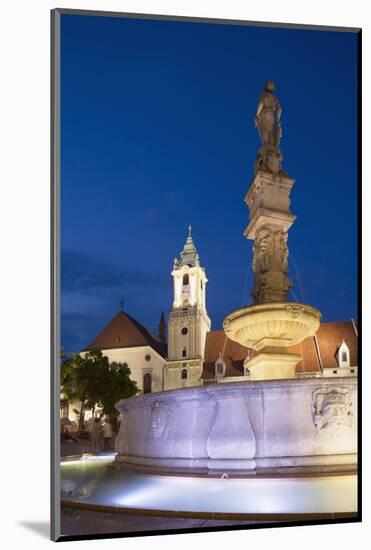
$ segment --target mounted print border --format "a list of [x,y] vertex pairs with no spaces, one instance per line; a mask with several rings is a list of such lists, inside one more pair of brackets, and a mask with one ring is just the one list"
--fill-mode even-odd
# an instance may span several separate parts
[[53,540],[104,538],[361,521],[361,366],[360,235],[361,153],[361,29],[62,9],[51,11],[52,306],[51,433],[51,516]]

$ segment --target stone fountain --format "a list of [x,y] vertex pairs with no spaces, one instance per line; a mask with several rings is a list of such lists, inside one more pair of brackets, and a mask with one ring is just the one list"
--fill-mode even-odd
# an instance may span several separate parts
[[290,193],[294,183],[281,168],[282,156],[279,146],[281,135],[281,108],[275,95],[273,82],[268,81],[261,95],[256,116],[256,124],[262,142],[255,165],[255,175],[245,200],[250,208],[250,220],[244,235],[254,241],[253,252],[254,287],[252,293],[254,305],[234,311],[224,320],[224,331],[229,338],[257,351],[249,363],[250,376],[245,381],[173,390],[120,401],[117,405],[123,418],[116,444],[116,466],[161,470],[204,472],[226,471],[255,472],[265,468],[354,468],[356,461],[356,419],[357,383],[355,378],[295,378],[295,368],[302,357],[298,354],[289,353],[287,348],[315,334],[320,325],[321,313],[310,305],[286,301],[291,284],[288,276],[287,264],[288,257],[287,234],[296,217],[290,212]]

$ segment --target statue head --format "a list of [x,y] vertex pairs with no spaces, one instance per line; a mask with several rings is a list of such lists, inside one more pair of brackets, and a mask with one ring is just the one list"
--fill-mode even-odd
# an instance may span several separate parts
[[275,85],[273,81],[271,80],[269,80],[265,82],[264,86],[264,90],[268,91],[272,93],[275,91]]

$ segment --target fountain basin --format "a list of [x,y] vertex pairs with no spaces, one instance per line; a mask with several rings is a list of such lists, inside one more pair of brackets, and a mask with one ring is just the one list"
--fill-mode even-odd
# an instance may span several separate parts
[[357,380],[353,377],[281,380],[258,382],[240,382],[174,390],[121,400],[117,405],[123,417],[115,446],[118,454],[76,457],[61,462],[61,503],[65,506],[105,512],[135,513],[170,516],[271,521],[344,517],[355,517],[357,512],[357,429],[356,415]]
[[311,306],[294,302],[287,302],[283,303],[270,303],[251,306],[237,310],[226,317],[223,324],[224,331],[230,339],[255,350],[260,351],[267,347],[284,348],[300,343],[306,338],[314,335],[320,326],[321,314],[318,310]]
[[356,468],[357,456],[357,379],[353,377],[335,377],[227,383],[180,389],[145,395],[120,401],[117,406],[123,417],[115,445],[117,453],[115,463],[118,468],[134,466],[145,471],[172,472],[197,472],[201,474],[216,472],[241,472],[255,474],[265,470],[288,468],[297,471],[328,473],[332,468]]
[[314,517],[342,517],[355,514],[357,510],[357,477],[353,474],[332,475],[256,477],[234,478],[220,477],[204,477],[150,474],[125,470],[121,471],[112,467],[114,456],[97,456],[91,455],[61,461],[61,501],[64,506],[81,508],[95,511],[133,513],[169,516],[266,520],[299,519],[310,519]]

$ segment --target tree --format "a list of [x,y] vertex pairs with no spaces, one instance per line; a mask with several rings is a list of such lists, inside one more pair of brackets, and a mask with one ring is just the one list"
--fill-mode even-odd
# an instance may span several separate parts
[[103,413],[111,417],[117,417],[119,413],[115,406],[120,399],[125,399],[134,396],[138,391],[136,383],[130,379],[131,371],[126,363],[114,362],[109,365],[108,372],[106,372],[104,378],[105,382],[101,389],[101,394],[100,403],[103,408]]
[[93,350],[86,353],[83,357],[77,354],[75,354],[63,361],[61,367],[61,399],[81,402],[79,417],[79,432],[81,432],[83,425],[83,410],[88,407],[93,409],[97,406],[102,406],[104,414],[111,416],[117,416],[119,412],[115,409],[115,405],[120,399],[130,397],[136,394],[138,390],[135,382],[130,379],[130,370],[126,363],[109,363],[109,359],[99,350]]

